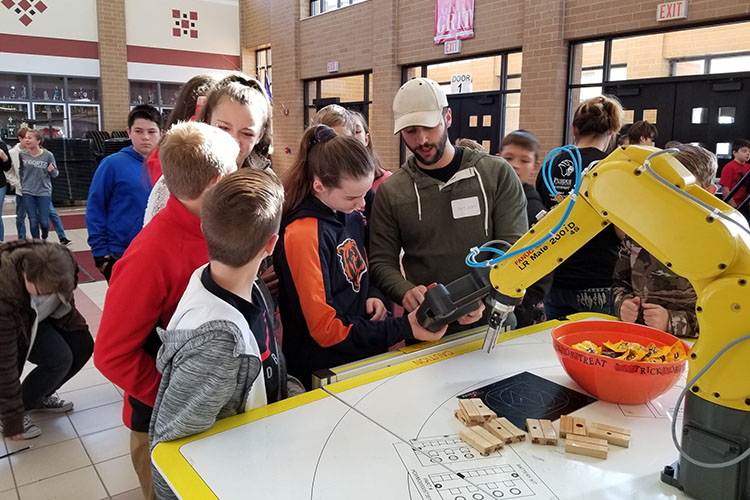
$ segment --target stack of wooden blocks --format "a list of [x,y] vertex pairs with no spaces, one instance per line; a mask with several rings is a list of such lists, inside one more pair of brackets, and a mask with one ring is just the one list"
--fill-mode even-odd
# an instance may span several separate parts
[[593,421],[587,428],[585,419],[565,415],[560,417],[560,435],[566,439],[565,451],[570,453],[606,459],[608,455],[609,444],[628,448],[631,435],[630,430],[599,423]]
[[526,437],[525,432],[517,428],[505,418],[500,418],[478,398],[471,399],[459,399],[459,407],[454,414],[467,427],[460,432],[460,438],[473,447],[483,456],[503,448],[505,444],[524,441]]
[[[483,455],[502,449],[505,444],[524,441],[527,433],[513,425],[507,418],[499,417],[478,398],[458,399],[459,406],[454,415],[467,427],[460,432],[460,438]],[[565,451],[569,453],[607,459],[609,444],[629,448],[630,430],[594,422],[587,427],[585,419],[564,415],[560,417],[560,437],[565,438]],[[541,419],[527,419],[526,423],[532,444],[556,446],[559,441],[551,420]]]

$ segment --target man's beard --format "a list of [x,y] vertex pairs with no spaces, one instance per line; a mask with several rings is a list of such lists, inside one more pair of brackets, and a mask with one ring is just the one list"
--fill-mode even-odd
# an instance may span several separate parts
[[[434,144],[430,143],[426,144],[430,147],[435,147],[436,151],[433,159],[429,161],[424,158],[407,144],[407,148],[413,153],[415,157],[421,164],[426,165],[432,165],[440,161],[444,154],[447,145],[448,139],[448,131],[446,127],[442,136],[439,144]],[[417,147],[419,148],[425,145],[423,144]]]

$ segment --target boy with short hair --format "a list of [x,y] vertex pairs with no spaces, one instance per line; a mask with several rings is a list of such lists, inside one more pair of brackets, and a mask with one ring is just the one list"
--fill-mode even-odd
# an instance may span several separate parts
[[[207,430],[218,420],[278,401],[288,396],[286,368],[283,355],[277,345],[273,331],[273,303],[268,290],[257,274],[262,260],[272,254],[277,240],[284,194],[282,185],[275,176],[256,169],[243,169],[228,176],[207,192],[201,213],[202,227],[208,246],[210,262],[195,271],[166,330],[158,329],[163,343],[157,357],[157,369],[163,374],[149,431],[151,450],[160,442],[173,440]],[[154,472],[155,493],[158,499],[176,498],[161,475]],[[291,395],[304,392],[300,382],[289,376]]]
[[138,105],[129,112],[127,132],[133,144],[105,158],[96,169],[90,188],[86,209],[86,224],[88,232],[88,241],[96,265],[109,283],[114,263],[121,258],[127,247],[143,226],[143,219],[149,195],[152,187],[148,176],[144,174],[143,161],[156,146],[161,136],[161,121],[159,113],[152,105]]
[[[670,269],[660,262],[630,238],[625,238],[621,246],[619,257],[614,270],[613,291],[615,310],[623,321],[644,324],[683,337],[697,337],[699,333],[695,308],[697,298],[694,290],[687,279],[677,275]],[[679,144],[674,147],[680,151],[673,155],[683,166],[695,176],[696,184],[712,194],[716,193],[716,187],[713,182],[717,167],[716,157],[702,147],[685,144]]]
[[628,145],[641,145],[653,147],[655,144],[655,140],[658,135],[658,130],[655,125],[644,120],[633,123],[628,129]]
[[148,441],[149,424],[161,377],[156,368],[155,358],[161,343],[156,328],[168,325],[192,274],[198,267],[208,262],[208,253],[199,218],[204,190],[237,169],[236,160],[240,147],[229,134],[207,124],[196,122],[184,122],[171,127],[161,146],[159,155],[165,181],[171,194],[166,206],[134,239],[114,268],[95,347],[95,364],[106,377],[125,391],[124,422],[131,431],[131,457],[145,497],[154,499]]
[[[527,216],[529,227],[533,226],[545,212],[545,207],[541,196],[532,183],[541,166],[541,147],[535,135],[525,130],[516,130],[505,136],[501,142],[499,155],[509,163],[520,179],[527,202]],[[552,285],[552,274],[550,273],[527,288],[522,303],[514,309],[518,328],[523,327],[543,321],[545,317],[542,303]]]
[[[729,162],[723,167],[719,183],[723,187],[724,199],[728,194],[737,184],[750,169],[750,141],[743,139],[738,139],[733,142],[732,147],[733,160]],[[724,201],[731,206],[736,208],[741,204],[748,195],[748,190],[746,186],[739,189],[730,200],[725,199]]]

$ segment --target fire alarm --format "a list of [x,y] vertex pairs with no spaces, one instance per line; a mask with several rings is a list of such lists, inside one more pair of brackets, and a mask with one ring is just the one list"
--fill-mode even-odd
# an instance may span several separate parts
[[291,148],[287,147],[286,146],[284,150],[286,154],[291,154]]
[[286,108],[283,110],[283,114],[286,116],[290,115],[289,114],[289,110],[290,109]]

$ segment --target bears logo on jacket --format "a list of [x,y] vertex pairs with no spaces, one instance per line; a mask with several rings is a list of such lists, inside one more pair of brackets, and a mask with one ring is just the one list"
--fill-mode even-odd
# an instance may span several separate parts
[[347,238],[344,242],[337,246],[337,254],[347,280],[351,285],[354,292],[358,293],[360,290],[360,281],[363,274],[368,270],[364,259],[355,241],[351,238]]

